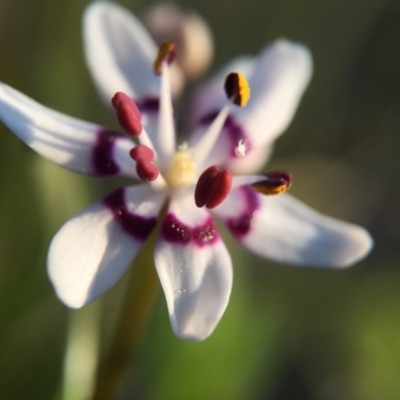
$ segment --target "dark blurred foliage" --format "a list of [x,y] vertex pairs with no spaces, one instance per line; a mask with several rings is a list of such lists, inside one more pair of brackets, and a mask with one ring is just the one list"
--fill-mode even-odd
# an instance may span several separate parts
[[[205,17],[215,32],[216,52],[214,70],[232,57],[244,53],[255,54],[268,42],[282,36],[308,44],[315,62],[314,77],[291,126],[277,143],[270,169],[283,168],[292,172],[295,178],[292,193],[324,213],[366,226],[377,244],[369,257],[349,270],[332,271],[281,266],[252,256],[239,249],[227,238],[234,259],[235,277],[232,299],[225,315],[212,337],[201,343],[183,342],[172,336],[164,299],[161,294],[147,334],[125,383],[121,399],[250,399],[291,400],[368,400],[400,398],[400,274],[399,270],[400,222],[400,190],[396,185],[400,165],[397,153],[400,147],[400,2],[387,0],[267,0],[263,1],[193,0],[177,2],[183,7],[195,9]],[[77,338],[93,344],[98,339],[106,347],[124,287],[124,280],[92,306],[80,311],[69,311],[56,299],[46,274],[46,252],[52,236],[65,221],[85,206],[117,185],[116,181],[102,181],[74,175],[48,163],[32,152],[2,125],[0,129],[0,181],[3,187],[0,202],[0,398],[5,399],[80,399],[79,390],[68,396],[62,386],[65,347],[71,345],[72,327],[81,327]],[[116,123],[105,114],[83,60],[81,37],[81,14],[88,1],[2,0],[0,4],[0,79],[48,106],[80,118],[112,126]],[[151,3],[125,0],[120,2],[141,15]],[[81,372],[86,369],[84,361],[75,368]],[[90,332],[88,342],[84,340],[85,329]]]

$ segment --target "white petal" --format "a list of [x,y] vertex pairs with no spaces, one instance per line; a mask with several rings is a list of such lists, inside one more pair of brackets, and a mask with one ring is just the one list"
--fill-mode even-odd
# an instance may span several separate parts
[[[312,69],[312,61],[310,53],[307,48],[299,44],[283,40],[279,40],[264,49],[255,60],[243,58],[235,61],[226,68],[204,89],[199,93],[195,103],[194,113],[200,127],[196,135],[200,135],[204,125],[201,121],[207,120],[207,116],[215,115],[225,102],[224,86],[224,79],[230,68],[242,73],[247,77],[251,90],[251,96],[247,106],[242,108],[234,107],[226,122],[224,130],[217,145],[210,156],[211,163],[220,163],[224,159],[230,168],[241,173],[250,173],[256,171],[261,165],[267,161],[273,141],[288,127],[311,77]],[[235,154],[235,149],[242,141],[247,147],[246,156],[238,158]]]
[[116,190],[104,199],[92,205],[66,223],[54,237],[49,250],[48,259],[48,273],[59,298],[67,305],[74,308],[78,308],[90,302],[102,294],[115,284],[134,258],[136,254],[155,226],[159,211],[164,200],[163,195],[155,193],[146,185]]
[[178,337],[193,340],[202,340],[211,334],[221,317],[228,303],[232,284],[232,269],[230,256],[218,233],[210,216],[205,210],[195,208],[193,194],[185,199],[171,200],[170,208],[161,228],[160,234],[155,249],[155,261],[157,269],[166,298],[173,330]]
[[327,267],[345,267],[353,264],[367,255],[373,244],[372,240],[368,232],[359,226],[331,218],[318,213],[286,193],[278,196],[263,196],[256,193],[249,187],[243,187],[233,191],[221,206],[215,209],[215,213],[222,219],[233,234],[245,247],[261,256],[280,262],[303,265]]
[[134,145],[132,141],[125,136],[97,125],[73,118],[43,106],[14,89],[0,82],[0,119],[17,135],[34,150],[47,159],[65,168],[76,172],[100,176],[117,174],[136,177],[133,161],[129,156],[129,151]]
[[289,125],[294,115],[300,100],[310,80],[312,72],[312,60],[310,52],[305,46],[284,40],[279,40],[262,51],[253,69],[253,74],[248,78],[251,89],[251,97],[246,107],[239,109],[235,109],[234,116],[244,127],[256,145],[267,143],[271,144]]
[[84,34],[85,54],[87,63],[104,101],[109,104],[112,97],[117,91],[123,91],[139,102],[148,98],[159,97],[159,78],[154,74],[152,65],[157,53],[157,47],[139,20],[126,9],[114,3],[108,2],[94,2],[86,8],[84,16]]

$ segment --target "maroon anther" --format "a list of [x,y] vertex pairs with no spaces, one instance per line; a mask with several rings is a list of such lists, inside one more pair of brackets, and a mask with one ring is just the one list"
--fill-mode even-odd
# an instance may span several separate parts
[[149,161],[141,159],[140,158],[137,162],[136,166],[136,170],[139,177],[142,181],[152,181],[156,180],[159,174],[159,171],[156,165]]
[[145,145],[140,144],[130,150],[130,156],[133,160],[137,162],[141,159],[146,161],[151,162],[154,160],[154,153],[152,149]]
[[205,206],[210,209],[214,208],[221,204],[226,198],[231,190],[232,182],[232,174],[230,170],[226,169],[222,170],[216,166],[211,166],[202,173],[197,183],[195,190],[195,203],[198,208]]
[[111,101],[113,106],[116,111],[117,117],[119,123],[126,133],[132,136],[138,136],[142,131],[141,114],[139,109],[135,103],[129,96],[122,92],[117,92],[114,96]]
[[268,179],[271,185],[275,185],[277,186],[281,185],[285,185],[288,189],[291,185],[292,181],[292,175],[289,173],[283,170],[275,170],[277,171],[272,171],[265,173],[265,175]]

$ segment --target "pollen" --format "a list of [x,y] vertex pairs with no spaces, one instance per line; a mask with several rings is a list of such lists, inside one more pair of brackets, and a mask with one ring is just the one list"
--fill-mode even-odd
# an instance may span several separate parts
[[181,187],[192,184],[196,178],[196,166],[192,159],[190,152],[188,150],[178,149],[167,168],[165,176],[167,180],[169,186],[176,188]]
[[257,192],[264,195],[278,195],[288,190],[291,186],[292,179],[291,174],[285,171],[273,171],[265,174],[265,180],[260,181],[252,184],[252,188]]
[[250,88],[247,80],[242,73],[235,72],[231,72],[226,78],[225,82],[225,86],[224,86],[227,97],[233,100],[233,103],[241,107],[245,107],[250,97]]
[[170,64],[174,61],[176,54],[176,45],[172,42],[165,42],[160,45],[158,53],[153,65],[153,67],[155,74],[160,75],[161,75],[162,71],[162,64],[165,62],[169,64]]

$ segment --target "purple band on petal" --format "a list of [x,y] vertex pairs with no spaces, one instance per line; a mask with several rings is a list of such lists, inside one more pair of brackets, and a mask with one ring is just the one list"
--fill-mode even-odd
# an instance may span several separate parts
[[186,245],[190,243],[193,243],[200,247],[212,244],[219,240],[219,235],[212,218],[208,218],[204,224],[193,228],[186,225],[181,222],[172,213],[168,213],[165,218],[161,230],[164,237],[168,242]]
[[[251,141],[249,137],[246,133],[243,127],[236,121],[232,115],[228,115],[228,116],[224,124],[223,131],[228,137],[231,143],[229,151],[232,158],[237,158],[235,150],[240,142],[246,144],[246,153],[252,150],[252,145]],[[208,125],[212,123],[219,113],[220,112],[214,111],[216,112],[211,112],[201,119],[199,122],[202,125]]]
[[157,221],[156,217],[150,218],[146,218],[129,212],[126,206],[124,193],[124,189],[120,188],[113,192],[104,199],[103,202],[111,211],[116,219],[124,230],[126,232],[138,240],[146,240],[156,225]]
[[137,104],[139,108],[142,113],[157,113],[159,110],[160,106],[160,102],[158,97],[148,97],[148,98],[141,99],[143,100],[137,102]]
[[92,161],[93,169],[95,174],[104,176],[115,175],[119,173],[120,169],[116,163],[113,158],[113,148],[118,137],[126,137],[119,133],[111,131],[104,129],[97,132],[97,138],[96,143],[93,149],[92,156]]
[[260,207],[260,203],[258,198],[258,194],[249,186],[244,186],[238,189],[243,192],[243,196],[245,203],[245,208],[243,212],[237,217],[228,219],[226,223],[233,235],[240,238],[248,234],[251,228],[253,220],[257,211]]

